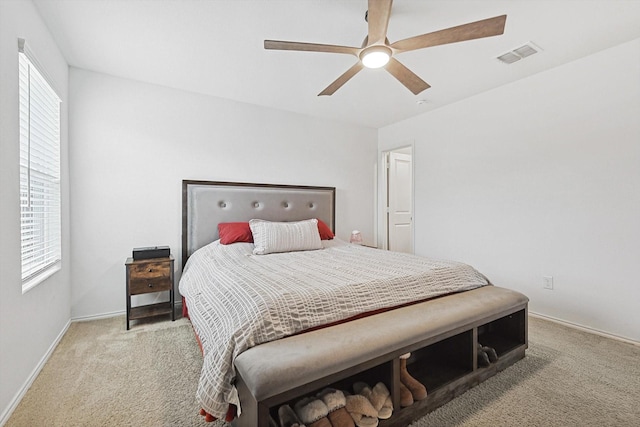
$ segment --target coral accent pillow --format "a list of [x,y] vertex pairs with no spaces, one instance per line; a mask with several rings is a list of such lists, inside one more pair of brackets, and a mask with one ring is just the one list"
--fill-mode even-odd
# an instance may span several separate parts
[[238,242],[254,243],[253,236],[248,222],[232,222],[228,223],[222,223],[218,224],[218,228],[220,240],[220,243],[224,245],[232,244]]
[[254,239],[254,248],[253,253],[257,255],[262,255],[271,253],[300,251],[322,249],[322,245],[318,228],[318,221],[314,219],[292,222],[273,222],[257,219],[253,219],[248,222]]
[[319,219],[317,219],[318,223],[318,229],[320,236],[321,240],[332,240],[335,236],[331,229],[330,229],[326,223]]

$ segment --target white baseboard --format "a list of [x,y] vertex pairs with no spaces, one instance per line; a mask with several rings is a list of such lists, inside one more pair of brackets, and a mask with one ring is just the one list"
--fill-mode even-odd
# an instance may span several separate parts
[[124,315],[126,314],[126,310],[117,311],[99,314],[85,316],[73,317],[71,319],[72,322],[78,322],[96,320],[109,318]]
[[528,314],[534,317],[542,319],[551,321],[569,327],[593,334],[638,346],[640,346],[640,342],[627,338],[619,336],[602,331],[575,323],[569,322],[565,320],[546,315],[541,314],[529,311]]
[[0,416],[0,426],[3,426],[7,422],[14,411],[47,362],[62,338],[66,333],[71,323],[70,319],[65,325],[54,341],[50,346],[47,351],[33,370],[21,388],[16,394],[8,406]]
[[[76,322],[96,320],[109,318],[124,315],[126,314],[126,310],[121,310],[119,311],[109,312],[105,313],[85,316],[72,317],[71,320],[72,322]],[[182,303],[181,299],[174,302],[174,308],[181,311]]]

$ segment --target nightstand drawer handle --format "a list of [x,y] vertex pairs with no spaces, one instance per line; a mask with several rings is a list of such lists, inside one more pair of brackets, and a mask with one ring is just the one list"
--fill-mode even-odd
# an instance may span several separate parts
[[154,270],[150,268],[149,267],[148,272],[152,272]]
[[152,288],[153,286],[152,282],[151,284],[150,282],[148,285],[149,288]]

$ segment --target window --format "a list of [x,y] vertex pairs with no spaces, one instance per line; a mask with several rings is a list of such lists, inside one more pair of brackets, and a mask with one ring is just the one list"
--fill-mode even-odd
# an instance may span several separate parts
[[24,41],[20,40],[19,45],[20,171],[21,245],[22,288],[24,292],[36,285],[60,269],[61,257],[60,172],[60,99],[35,65],[33,58],[25,48]]

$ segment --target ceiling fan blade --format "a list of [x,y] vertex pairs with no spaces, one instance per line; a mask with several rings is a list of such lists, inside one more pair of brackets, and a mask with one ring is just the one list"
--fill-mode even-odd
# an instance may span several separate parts
[[377,44],[384,44],[386,37],[391,10],[392,4],[392,0],[369,0],[368,3],[367,19],[368,23],[368,45]]
[[409,51],[434,46],[481,38],[499,35],[503,34],[507,15],[502,15],[496,17],[478,21],[454,27],[401,40],[391,44],[391,47],[399,52]]
[[327,87],[317,96],[330,96],[342,86],[356,74],[364,67],[360,61],[355,64]]
[[305,51],[337,53],[351,54],[357,56],[360,50],[359,48],[344,46],[332,45],[286,41],[264,40],[264,49],[282,50]]
[[427,89],[431,86],[394,58],[392,57],[384,68],[406,87],[415,95]]

